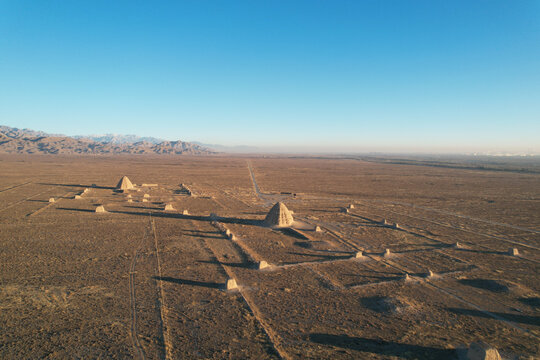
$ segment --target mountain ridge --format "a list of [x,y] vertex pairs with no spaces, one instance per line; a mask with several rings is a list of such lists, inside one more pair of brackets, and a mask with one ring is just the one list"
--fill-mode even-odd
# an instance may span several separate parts
[[[125,135],[121,134],[107,133],[109,134],[76,135],[71,138],[78,139],[87,139],[102,143],[123,144],[131,144],[136,143],[141,141],[145,141],[156,145],[163,142],[168,141],[160,138],[150,137],[141,137],[136,135],[130,134]],[[201,145],[200,143],[196,145]]]
[[[207,155],[216,154],[217,152],[203,146],[196,144],[179,140],[175,141],[163,141],[156,143],[147,140],[151,139],[155,141],[160,139],[144,137],[138,137],[134,135],[117,135],[114,143],[112,138],[110,142],[100,142],[87,137],[73,137],[55,134],[48,134],[44,132],[27,129],[20,129],[7,126],[0,126],[0,153],[21,154],[98,154],[164,154],[187,155]],[[123,137],[128,137],[132,142],[117,142]]]

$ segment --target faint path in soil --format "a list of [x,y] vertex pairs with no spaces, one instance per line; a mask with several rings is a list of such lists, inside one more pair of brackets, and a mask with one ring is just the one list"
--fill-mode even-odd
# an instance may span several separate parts
[[271,205],[272,203],[280,200],[279,196],[278,196],[271,194],[265,194],[261,192],[257,182],[255,178],[254,172],[250,161],[248,160],[247,159],[247,164],[250,175],[255,192],[257,197],[264,202],[265,205]]
[[0,212],[19,204],[25,201],[29,200],[46,192],[54,188],[55,187],[50,187],[43,191],[37,193],[18,201],[10,203],[5,207],[1,209],[0,208]]
[[[168,311],[165,305],[165,297],[163,287],[163,282],[160,280],[156,280],[159,292],[158,297],[158,302],[160,314],[161,327],[162,331],[162,336],[165,349],[165,359],[172,359],[172,344],[170,340],[170,329],[168,325],[167,318]],[[156,255],[157,269],[157,273],[158,279],[162,279],[161,257],[159,252],[158,239],[156,230],[155,223],[151,216],[151,212],[149,212],[151,227],[153,233],[155,250]]]
[[[423,221],[427,221],[438,225],[469,233],[475,234],[503,241],[516,245],[520,245],[535,250],[540,250],[538,247],[514,240],[454,226],[450,224],[446,224],[421,217],[411,215],[392,210],[387,209],[376,206],[380,210],[394,213]],[[516,229],[540,233],[534,230],[497,222],[494,222],[470,217],[459,214],[406,203],[386,201],[389,203],[414,207],[453,216],[492,224],[501,226],[505,226]],[[362,250],[354,241],[351,241],[342,236],[338,230],[330,224],[326,222],[318,222],[329,234],[343,244],[355,251]],[[267,203],[272,201],[268,197],[272,195],[262,194],[256,181],[250,160],[247,162],[250,175],[256,194],[259,198]],[[297,218],[313,225],[311,221],[302,217],[296,216]],[[420,235],[440,243],[445,242],[424,235]],[[488,250],[494,250],[488,247],[474,244]],[[527,260],[538,262],[532,259],[523,258]],[[351,216],[358,216],[354,214],[348,214]]]
[[[427,285],[438,291],[451,296],[467,305],[471,306],[494,319],[501,321],[516,329],[536,338],[534,334],[511,321],[490,312],[473,303],[466,300],[448,289],[426,282]],[[461,228],[447,224],[439,223],[423,218],[400,213],[393,210],[383,209],[377,207],[381,210],[387,211],[424,221],[428,221],[443,226],[500,240],[538,250],[540,249],[531,245],[525,244],[509,239],[507,239],[492,235]],[[429,208],[424,208],[427,210],[471,220],[527,231],[535,233],[540,233],[534,230],[529,229],[502,223],[494,222],[470,217],[455,213],[441,211]],[[344,245],[355,250],[360,250],[359,246],[353,242],[340,235],[340,232],[329,223],[324,222],[320,224],[335,238]],[[258,198],[262,200],[267,204],[272,202],[272,195],[262,193],[256,181],[250,161],[247,161],[248,168],[255,192]],[[412,273],[406,266],[398,266],[387,259],[376,257],[366,254],[366,257],[376,261],[380,261],[390,267],[402,272]],[[395,204],[403,205],[420,208],[424,207],[409,204],[396,202]],[[253,307],[240,289],[240,292],[250,307]],[[339,288],[339,284],[335,284],[329,279],[326,280],[335,287]],[[308,219],[298,217],[306,222],[311,223]],[[285,358],[284,354],[276,348],[280,355]],[[229,274],[230,270],[224,267],[225,271]],[[330,200],[337,200],[335,197]],[[310,265],[309,269],[314,269]],[[351,289],[356,288],[352,285]],[[392,280],[395,281],[403,281],[401,280]],[[261,321],[257,315],[255,316]],[[265,329],[267,328],[261,323]],[[440,242],[439,240],[431,239]],[[267,330],[267,334],[270,335]]]
[[[421,280],[416,280],[416,282],[421,282],[427,286],[431,288],[444,294],[448,295],[461,302],[472,307],[481,312],[492,318],[505,323],[513,328],[518,330],[537,339],[539,337],[533,333],[529,330],[522,327],[513,322],[484,309],[478,305],[467,300],[453,292],[448,288],[436,285],[431,281],[425,281],[425,279]],[[408,273],[412,273],[407,267],[402,265],[398,265],[392,262],[385,259],[380,259],[380,261],[393,268],[397,270],[402,271]]]
[[[249,208],[253,208],[253,205],[247,203],[234,194],[226,190],[218,188],[216,185],[211,184],[207,182],[203,182],[200,184],[203,184],[216,190],[220,193],[227,195],[227,196],[235,199],[244,205]],[[214,197],[215,198],[211,199],[224,209],[228,209],[229,207],[218,200]]]
[[[447,288],[436,284],[431,281],[426,281],[427,279],[419,278],[421,279],[415,279],[416,282],[421,282],[435,290],[444,293],[465,304],[474,308],[492,318],[503,322],[517,330],[521,331],[538,340],[538,336],[531,332],[531,331],[520,326],[514,322],[491,312],[474,303],[469,301]],[[364,256],[380,262],[394,269],[408,274],[413,273],[405,264],[397,264],[389,259],[387,259],[380,257],[375,257],[369,254],[365,254]],[[473,266],[468,269],[448,272],[449,273],[438,275],[446,275],[470,272],[479,266],[462,259],[457,259],[464,263]],[[348,287],[349,289],[353,289],[382,284],[380,283],[373,284],[364,284]],[[397,279],[383,282],[381,283],[386,283],[400,281],[404,281],[401,279]],[[346,240],[342,237],[336,236],[338,240],[342,241]],[[349,241],[342,243],[350,246]],[[416,219],[429,221],[431,220],[420,218]],[[467,231],[473,233],[483,235],[482,233]],[[413,218],[417,217],[399,213]],[[464,230],[456,227],[450,226],[451,227],[460,230]],[[497,237],[486,234],[487,236],[497,238]],[[329,230],[327,226],[322,226],[328,230]],[[405,229],[399,229],[402,231],[408,231]],[[480,247],[488,249],[488,247],[480,246]],[[427,237],[430,239],[436,241],[438,240]],[[386,211],[397,212],[384,209]],[[347,214],[351,216],[355,214]],[[436,223],[445,226],[447,225]],[[529,259],[525,259],[527,260],[536,261]]]
[[[269,268],[268,271],[272,271],[297,266],[301,267],[304,266],[327,284],[329,288],[339,289],[343,288],[343,286],[320,271],[314,268],[314,265],[317,265],[321,263],[325,263],[325,261],[315,261],[311,262],[306,262],[282,265],[274,265]],[[257,197],[265,202],[266,205],[270,204],[275,200],[276,196],[261,193],[260,189],[256,181],[251,163],[248,159],[247,164],[255,191]],[[235,244],[240,247],[240,251],[244,252],[255,261],[259,261],[261,257],[249,248],[241,239],[237,239]],[[348,241],[334,232],[333,230],[326,228],[326,229],[332,236],[337,238],[340,243],[344,244],[355,251],[360,249],[353,243]],[[328,262],[347,261],[351,259],[339,259],[330,261]],[[312,223],[303,217],[296,217],[310,224]],[[217,190],[227,194],[227,192],[215,186],[212,186]],[[248,207],[252,208],[252,205],[246,204]],[[247,299],[245,299],[249,306],[250,305]],[[244,294],[241,295],[245,298]]]
[[[280,339],[276,332],[270,327],[263,317],[261,312],[247,292],[242,288],[241,284],[238,284],[238,291],[244,300],[253,315],[259,323],[279,357],[283,359],[292,359],[285,351],[281,345]],[[216,243],[204,240],[206,247],[210,250],[214,257],[218,260],[228,277],[236,280],[237,277],[230,266],[225,265],[227,261],[219,252],[216,248]],[[223,236],[223,242],[229,242],[230,250],[234,251],[238,257],[246,259],[251,257],[250,254],[245,254],[240,247],[231,240]],[[198,225],[194,222],[196,228],[200,229]]]
[[130,304],[131,316],[131,322],[130,333],[133,346],[136,357],[139,359],[145,360],[146,358],[144,351],[141,345],[138,337],[137,328],[137,314],[136,303],[135,280],[135,270],[137,259],[142,248],[147,235],[146,229],[135,252],[132,261],[130,265],[129,276]]
[[[440,251],[440,250],[453,245],[455,243],[450,243],[425,234],[421,234],[401,225],[396,231],[401,231],[416,236],[427,239],[440,244],[442,247],[441,249],[425,250],[417,250],[422,252],[429,251]],[[359,218],[369,221],[374,224],[378,224],[389,229],[394,229],[388,225],[381,225],[381,222],[368,217],[349,212],[349,213],[343,215]],[[474,242],[473,246],[479,248],[490,251],[496,251],[491,248],[486,246],[475,243]],[[430,220],[407,215],[405,214],[397,213],[399,214],[411,217],[419,220],[423,220],[444,226],[446,226],[445,224],[441,224]],[[474,265],[468,261],[448,254],[445,255],[454,259],[467,264]],[[363,211],[357,208],[353,211]],[[460,242],[465,243],[470,243],[465,241],[460,240]],[[388,210],[392,213],[394,211]]]
[[353,241],[349,240],[342,236],[339,230],[330,224],[326,222],[319,221],[316,223],[304,217],[296,216],[295,217],[315,227],[318,225],[322,228],[326,230],[330,235],[336,239],[342,244],[349,248],[355,252],[359,251],[363,249],[356,244],[357,240]]
[[71,192],[68,192],[57,198],[59,199],[54,202],[55,203],[49,203],[43,207],[42,207],[27,214],[26,213],[26,217],[30,217],[36,215],[40,213],[46,209],[55,205],[58,204],[59,201],[65,198],[72,196],[78,192],[69,191]]
[[535,230],[519,226],[504,223],[493,221],[481,219],[460,214],[453,212],[441,210],[423,206],[408,203],[400,202],[385,201],[385,202],[393,204],[407,206],[435,212],[447,215],[449,215],[474,221],[487,223],[493,225],[501,226],[510,228],[533,233],[540,234],[540,231]]
[[[432,281],[428,281],[425,279],[416,279],[415,282],[421,282],[427,286],[431,288],[444,294],[448,295],[461,302],[472,307],[481,312],[492,318],[503,322],[515,329],[537,339],[540,338],[529,330],[522,327],[516,324],[516,323],[498,315],[494,314],[491,312],[474,303],[467,300],[453,292],[449,289],[445,287],[436,285]],[[399,271],[404,272],[408,274],[414,273],[403,264],[397,264],[387,259],[381,258],[377,260]]]
[[28,181],[23,183],[11,186],[0,190],[0,193],[3,192],[7,191],[23,186],[27,185],[32,183],[32,181]]
[[516,323],[498,315],[486,310],[475,304],[466,300],[458,295],[452,292],[447,288],[441,287],[429,282],[424,283],[429,286],[438,291],[450,296],[459,301],[470,306],[492,318],[505,323],[513,328],[518,330],[536,339],[540,339],[537,335],[529,330],[522,327],[517,324]]
[[[334,228],[330,225],[324,222],[323,221],[321,227],[330,233],[340,243],[356,251],[364,250],[355,243],[356,239],[347,239],[347,237],[340,234],[338,230]],[[363,258],[382,263],[401,272],[408,273],[412,272],[405,267],[401,267],[385,258],[374,254],[363,253]],[[468,266],[468,268],[454,271],[449,271],[445,273],[438,273],[439,276],[463,273],[465,272],[469,272],[479,267],[479,266],[454,256],[446,255]],[[376,285],[384,283],[399,282],[403,280],[398,278],[398,279],[380,282],[342,287],[343,288],[351,289]],[[318,262],[323,264],[328,263],[348,261],[358,261],[358,259],[351,257],[352,258]],[[281,266],[284,267],[291,267],[311,264],[316,265],[317,263],[313,262],[308,263],[300,263]],[[440,243],[448,246],[448,244],[438,240],[427,237],[432,240]],[[304,218],[303,220],[310,224],[310,220]],[[441,249],[434,249],[428,251],[438,251]],[[401,229],[399,231],[405,231],[407,230]]]
[[[384,200],[379,200],[374,199],[370,200],[361,200],[371,203],[375,202],[380,203],[385,203],[406,206],[425,210],[469,220],[487,223],[492,225],[505,227],[510,228],[517,230],[539,234],[540,234],[540,231],[524,227],[493,221],[481,219],[460,214],[454,212],[450,212],[433,208],[402,202],[396,202]],[[321,196],[311,196],[310,199],[313,200],[337,201],[352,202],[358,201],[358,199],[352,199],[348,197],[340,196],[333,197]],[[391,210],[384,209],[388,211],[393,211]]]
[[250,175],[255,191],[256,195],[262,200],[266,200],[262,197],[264,196],[261,192],[259,187],[256,181],[251,163],[248,159],[247,161],[247,164]]
[[[382,208],[378,206],[373,206],[378,208],[379,210],[393,213],[415,219],[432,223],[438,225],[454,229],[460,231],[495,239],[499,240],[516,245],[518,245],[532,249],[540,251],[540,248],[533,245],[528,244],[510,239],[484,233],[479,231],[475,231],[464,228],[462,228],[449,224],[447,224],[432,220],[422,217],[411,215],[390,209]],[[490,250],[494,250],[493,249],[483,246],[485,248]],[[474,246],[478,246],[477,244]]]
[[[460,301],[475,308],[480,311],[497,320],[502,321],[519,330],[529,333],[531,332],[523,328],[511,321],[481,308],[480,306],[466,300],[460,296],[454,293],[449,289],[438,286],[431,282],[427,283],[437,290],[450,295]],[[399,265],[389,259],[383,257],[375,256],[371,254],[364,254],[365,257],[382,263],[401,272],[409,274],[413,272],[403,264]],[[444,276],[467,273],[483,267],[460,258],[445,254],[469,266],[467,268],[438,274],[439,277]],[[398,278],[398,279],[374,283],[356,285],[344,287],[348,289],[353,289],[379,285],[383,283],[400,282],[404,280]],[[350,244],[343,236],[336,235],[336,237],[342,244],[351,246]],[[485,249],[492,250],[488,247],[474,244],[475,247],[480,247]],[[425,237],[437,242],[448,245],[441,241],[425,236]],[[425,278],[415,279],[415,281],[425,281]],[[538,262],[537,261],[526,258],[522,259]],[[399,229],[399,231],[408,231],[405,229]],[[442,249],[434,249],[433,251],[439,251]],[[329,230],[326,226],[322,226],[327,230]],[[350,216],[355,214],[346,214]],[[413,261],[407,260],[408,263]],[[412,263],[419,265],[421,265],[414,262]],[[364,218],[373,221],[371,219]]]

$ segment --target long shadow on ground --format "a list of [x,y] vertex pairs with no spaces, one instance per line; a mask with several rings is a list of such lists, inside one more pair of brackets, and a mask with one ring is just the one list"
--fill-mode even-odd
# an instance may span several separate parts
[[[152,212],[151,216],[158,218],[173,218],[189,220],[211,222],[215,220],[215,218],[208,216],[200,216],[177,214],[173,214],[158,212]],[[264,226],[264,222],[261,220],[247,219],[228,217],[220,217],[218,222],[226,223],[230,223],[247,225]],[[112,213],[117,213],[131,215],[144,216],[148,216],[148,213],[135,212],[123,211],[109,211]]]
[[[153,212],[137,212],[123,211],[113,210],[107,212],[111,213],[142,216],[148,217],[150,213],[152,217],[159,218],[171,218],[189,220],[211,222],[217,220],[210,216],[200,216],[177,214],[173,213]],[[249,219],[236,218],[230,217],[219,217],[218,221],[224,223],[228,223],[248,225],[266,227],[263,220]],[[88,212],[89,210],[84,209],[68,208],[58,208],[59,210]]]
[[504,293],[509,292],[508,286],[498,281],[490,279],[461,279],[457,281],[462,284],[477,288],[486,290],[497,293]]
[[540,297],[523,297],[519,299],[517,299],[521,302],[532,307],[536,308],[540,308]]
[[446,349],[410,344],[403,344],[395,342],[390,342],[382,340],[348,336],[344,335],[337,335],[317,333],[313,333],[309,335],[310,341],[320,344],[338,347],[387,356],[393,356],[405,359],[457,359],[457,355],[454,349]]
[[215,264],[233,267],[242,268],[254,268],[255,264],[254,263],[246,262],[241,263],[237,262],[236,263],[230,262],[221,262],[217,260],[199,260],[196,262],[200,263]]
[[222,239],[225,237],[220,233],[222,232],[214,231],[208,231],[190,230],[189,229],[181,231],[186,234],[186,236],[198,238],[207,238],[218,239]]
[[80,184],[66,184],[48,183],[37,183],[40,185],[56,186],[71,187],[93,188],[96,189],[108,189],[113,190],[116,188],[114,187],[100,186],[96,186]]
[[317,254],[303,253],[291,251],[289,251],[288,254],[316,258],[319,260],[323,261],[338,260],[344,260],[349,259],[352,257],[349,255],[331,255]]
[[57,208],[58,210],[73,211],[86,212],[95,213],[95,210],[88,209],[84,209],[68,208],[59,207]]
[[346,273],[348,274],[343,274],[344,277],[356,278],[361,280],[364,279],[369,280],[369,283],[375,283],[393,281],[401,280],[403,277],[403,275],[395,276],[390,275],[388,276],[365,275],[354,274]]
[[272,230],[298,239],[306,240],[310,240],[306,236],[290,228],[278,228]]
[[200,287],[211,288],[220,289],[224,287],[224,285],[220,283],[210,282],[206,282],[193,280],[176,278],[170,277],[165,277],[153,276],[152,278],[157,280],[164,281],[177,284],[186,285],[196,286]]
[[480,254],[484,254],[503,255],[507,255],[508,253],[509,252],[490,250],[477,250],[461,248],[455,248],[456,251],[467,252]]

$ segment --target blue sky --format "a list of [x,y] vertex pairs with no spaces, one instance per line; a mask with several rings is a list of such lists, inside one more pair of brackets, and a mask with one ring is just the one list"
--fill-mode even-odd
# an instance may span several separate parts
[[123,133],[232,145],[239,144],[296,150],[331,151],[423,151],[448,152],[495,151],[540,152],[540,1],[353,0],[349,1],[223,1],[44,1],[0,0],[0,124],[71,135],[82,134]]

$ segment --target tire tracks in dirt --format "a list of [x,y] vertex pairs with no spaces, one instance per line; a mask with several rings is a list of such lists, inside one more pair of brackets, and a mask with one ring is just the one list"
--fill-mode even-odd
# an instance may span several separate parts
[[[465,228],[461,228],[450,224],[447,224],[432,220],[417,216],[411,215],[397,211],[383,208],[378,206],[374,206],[380,211],[390,212],[396,214],[418,220],[433,223],[433,224],[472,234],[486,237],[521,246],[534,250],[540,251],[538,247],[513,240],[493,235],[487,234],[482,232],[470,230]],[[488,246],[480,245],[475,243],[474,246],[480,247],[492,251],[496,251]],[[431,240],[441,242],[441,241],[425,235],[420,235]],[[351,215],[359,216],[355,214]]]
[[[492,318],[503,322],[511,327],[537,339],[539,338],[528,330],[518,325],[512,321],[491,312],[474,303],[467,300],[463,297],[453,292],[446,287],[441,286],[436,284],[432,281],[424,279],[418,280],[412,280],[415,282],[420,283],[433,289],[444,294],[448,295],[461,302],[467,305],[472,307],[481,312]],[[393,262],[383,258],[382,257],[379,261],[399,271],[409,274],[413,272],[404,265],[402,264],[397,264]]]
[[136,303],[135,280],[135,276],[136,272],[135,269],[137,260],[143,247],[148,233],[146,229],[135,251],[132,261],[130,265],[129,274],[130,307],[131,315],[130,334],[134,351],[136,356],[140,360],[145,360],[146,358],[144,350],[140,343],[137,331],[137,308]]
[[[448,289],[423,281],[428,286],[437,291],[450,296],[463,303],[473,307],[479,311],[495,319],[503,322],[515,329],[523,332],[528,335],[536,338],[529,330],[517,325],[511,321],[490,312],[452,292]],[[289,359],[288,355],[279,347],[279,339],[269,326],[266,325],[256,306],[240,288],[240,293],[258,320],[261,324],[272,341],[276,350],[282,358]],[[336,239],[344,245],[355,250],[360,250],[360,247],[353,241],[346,239],[337,232],[337,230],[327,223],[321,225]],[[267,196],[262,194],[255,179],[251,164],[248,160],[248,168],[255,192],[258,198],[268,204],[271,200]],[[380,262],[390,267],[407,274],[412,272],[405,266],[399,266],[382,258],[375,257],[366,254],[367,257]],[[232,271],[223,265],[224,269],[230,277],[235,278]],[[486,234],[479,233],[482,235],[501,240],[507,240]],[[222,261],[211,247],[210,248],[218,260]],[[306,219],[297,217],[308,223],[311,223]],[[493,223],[496,225],[506,225],[504,224]],[[310,270],[315,270],[310,265]],[[438,225],[447,226],[444,223]],[[333,286],[337,286],[328,280]],[[464,229],[457,228],[459,231]],[[420,220],[428,220],[426,219],[419,219]],[[401,280],[393,280],[396,281],[403,281]],[[353,290],[355,287],[351,287]]]
[[59,199],[54,202],[55,203],[50,203],[38,209],[27,214],[26,213],[26,217],[31,217],[40,213],[46,209],[52,207],[56,205],[59,201],[77,193],[77,192],[70,191],[57,198]]
[[[282,342],[279,336],[270,326],[264,318],[260,310],[253,299],[249,295],[246,290],[242,288],[241,284],[238,284],[238,291],[249,309],[262,328],[276,353],[281,358],[287,360],[291,358],[285,351],[281,344]],[[214,246],[209,241],[205,240],[204,242],[206,247],[218,261],[221,267],[228,277],[236,280],[238,278],[230,266],[226,266],[227,260],[222,256],[221,256]],[[235,244],[234,241],[222,235],[223,241],[230,241],[231,248],[239,258],[244,259],[252,258],[252,256],[243,252],[242,248]],[[201,229],[194,221],[193,224],[199,231]]]
[[151,212],[149,212],[150,223],[151,225],[151,230],[153,234],[156,259],[157,273],[158,279],[156,280],[158,288],[158,304],[159,308],[161,325],[163,342],[165,349],[165,359],[172,359],[172,344],[170,338],[170,328],[167,320],[168,310],[165,304],[165,296],[163,287],[162,274],[161,259],[159,250],[158,239],[154,219],[152,219]]
[[26,182],[11,186],[0,190],[0,193],[8,191],[19,187],[27,185],[32,183],[34,181],[30,181]]
[[55,187],[51,187],[44,190],[34,194],[21,200],[16,201],[9,204],[5,207],[1,209],[0,208],[0,212],[8,209],[23,202],[27,201],[48,191],[54,188]]
[[509,224],[493,221],[481,219],[460,214],[453,212],[441,210],[423,206],[408,203],[387,201],[388,203],[416,208],[439,213],[441,214],[448,215],[478,222],[482,222],[493,225],[511,228],[514,229],[533,233],[540,234],[540,231],[531,229],[524,227]]

